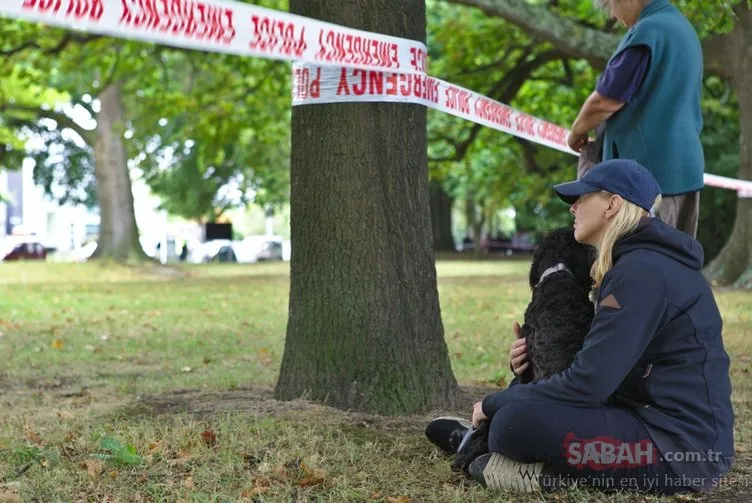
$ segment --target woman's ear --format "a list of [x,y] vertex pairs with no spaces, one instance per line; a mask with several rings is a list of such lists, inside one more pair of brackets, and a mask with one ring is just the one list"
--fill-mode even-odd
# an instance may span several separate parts
[[612,195],[609,199],[609,203],[606,209],[605,215],[608,220],[612,219],[619,212],[621,208],[623,203],[623,199],[618,195]]

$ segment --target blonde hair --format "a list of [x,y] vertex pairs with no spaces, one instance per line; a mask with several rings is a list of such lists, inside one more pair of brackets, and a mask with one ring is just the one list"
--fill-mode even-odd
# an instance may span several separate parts
[[[605,275],[613,266],[613,248],[617,240],[635,229],[642,217],[648,216],[648,212],[635,204],[622,198],[622,204],[620,209],[613,218],[607,228],[604,234],[599,248],[598,255],[591,269],[591,276],[593,280],[593,289],[599,288]],[[649,214],[653,217],[661,203],[662,199],[661,195],[658,195]],[[603,197],[610,197],[614,195],[606,191],[602,191],[598,194]]]

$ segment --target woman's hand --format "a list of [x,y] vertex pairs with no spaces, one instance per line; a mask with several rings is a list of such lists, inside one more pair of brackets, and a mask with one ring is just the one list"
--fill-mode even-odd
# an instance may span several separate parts
[[482,406],[482,402],[480,401],[474,404],[472,416],[472,424],[474,428],[478,428],[481,422],[489,418],[483,413]]
[[521,337],[521,328],[518,322],[515,321],[513,328],[517,339],[512,343],[510,351],[510,359],[513,373],[517,376],[519,376],[528,368],[529,364],[527,360],[526,340]]

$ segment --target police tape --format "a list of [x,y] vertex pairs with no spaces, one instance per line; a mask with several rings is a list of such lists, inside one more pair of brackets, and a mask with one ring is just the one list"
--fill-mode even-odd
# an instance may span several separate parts
[[292,106],[334,103],[357,102],[390,102],[420,104],[507,133],[553,148],[576,155],[567,145],[567,129],[515,109],[477,93],[433,77],[354,68],[312,65],[296,61],[293,65]]
[[[242,3],[219,0],[0,0],[0,15],[54,26],[104,35],[190,49],[296,62],[293,66],[293,106],[343,102],[392,102],[421,104],[488,127],[575,155],[566,142],[569,130],[522,112],[477,93],[427,75],[426,46],[420,42],[345,27],[288,13]],[[738,191],[740,197],[752,197],[752,182],[705,174],[705,184]]]
[[98,34],[149,42],[184,48],[284,60],[298,60],[322,64],[333,64],[371,69],[390,70],[414,74],[426,74],[426,46],[421,42],[362,31],[289,13],[237,2],[218,0],[0,0],[0,15]]

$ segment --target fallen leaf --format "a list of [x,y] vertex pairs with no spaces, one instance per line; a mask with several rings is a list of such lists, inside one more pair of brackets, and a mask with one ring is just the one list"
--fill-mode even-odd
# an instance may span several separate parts
[[191,455],[189,451],[185,449],[181,449],[178,453],[178,458],[183,459],[189,458]]
[[147,474],[144,470],[138,478],[137,481],[140,483],[145,483],[147,480]]
[[36,444],[41,446],[43,443],[42,439],[41,439],[37,433],[32,430],[27,428],[25,432],[25,435],[26,439]]
[[192,476],[189,476],[188,478],[184,480],[183,485],[188,489],[193,489],[195,488],[195,484]]
[[736,452],[741,453],[746,452],[746,447],[745,447],[742,445],[737,445],[736,448]]
[[108,471],[108,476],[112,479],[113,479],[117,478],[118,474],[118,472],[114,470],[109,472]]
[[377,492],[373,492],[370,497],[370,499],[380,499],[381,497],[381,493]]
[[64,342],[60,339],[57,338],[52,341],[51,346],[54,350],[55,349],[59,350],[63,348]]
[[397,497],[387,497],[387,502],[390,503],[410,503],[411,499],[407,496],[399,496]]
[[505,376],[501,376],[500,378],[496,380],[494,384],[498,387],[502,388],[506,388],[507,387],[507,383],[505,378],[503,377]]
[[299,486],[304,487],[312,486],[322,484],[325,480],[326,474],[325,470],[315,469],[310,472],[310,474],[298,483]]
[[102,473],[103,469],[103,461],[96,459],[94,460],[86,460],[85,465],[87,472],[91,477],[96,478]]
[[164,444],[162,440],[157,442],[150,442],[148,445],[148,450],[150,451],[161,450]]
[[216,445],[216,434],[210,429],[206,429],[205,431],[201,433],[201,437],[204,443],[208,446],[212,447]]

